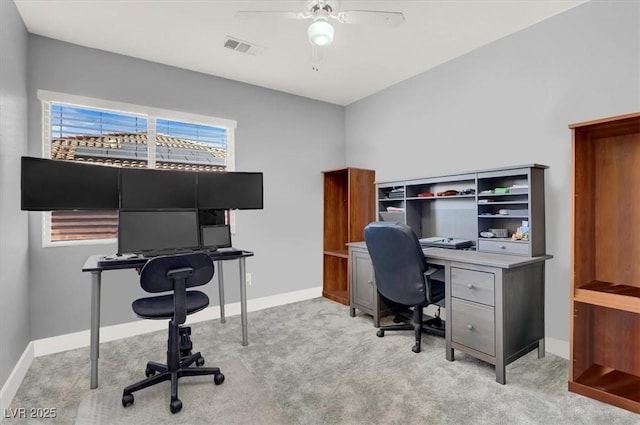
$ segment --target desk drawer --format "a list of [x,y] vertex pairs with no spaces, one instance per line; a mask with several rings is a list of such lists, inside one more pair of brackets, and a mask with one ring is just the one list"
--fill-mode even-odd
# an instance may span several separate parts
[[469,270],[455,267],[451,267],[451,291],[452,297],[473,301],[492,306],[494,305],[494,273]]
[[485,353],[491,356],[495,356],[495,332],[494,309],[490,307],[454,298],[452,300],[452,341],[453,341],[478,351]]
[[529,255],[529,243],[525,242],[510,242],[502,240],[479,240],[478,251],[499,253],[513,255]]

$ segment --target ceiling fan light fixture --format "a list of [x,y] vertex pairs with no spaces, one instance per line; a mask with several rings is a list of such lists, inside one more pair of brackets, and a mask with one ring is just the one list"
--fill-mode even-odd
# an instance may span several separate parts
[[312,23],[309,27],[307,32],[310,43],[319,46],[327,46],[331,44],[333,40],[334,36],[334,29],[332,25],[325,20],[319,19]]

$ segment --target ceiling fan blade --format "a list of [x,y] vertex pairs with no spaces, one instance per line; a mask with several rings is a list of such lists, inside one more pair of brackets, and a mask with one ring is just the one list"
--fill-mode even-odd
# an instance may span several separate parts
[[308,19],[312,17],[312,15],[308,13],[301,12],[281,11],[238,11],[235,15],[236,18],[244,20],[259,20],[269,19],[273,20],[290,19],[295,19],[299,20],[304,19]]
[[364,10],[349,10],[338,13],[337,17],[340,22],[348,24],[354,24],[375,25],[391,27],[396,27],[400,25],[404,22],[404,17],[403,13],[399,12],[372,11]]

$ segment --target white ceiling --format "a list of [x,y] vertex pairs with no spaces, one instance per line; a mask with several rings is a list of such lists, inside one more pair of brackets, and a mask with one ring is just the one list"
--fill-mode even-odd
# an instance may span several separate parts
[[[376,31],[374,26],[335,24],[335,38],[333,44],[325,49],[317,71],[311,67],[311,48],[306,36],[307,20],[240,20],[235,17],[236,11],[244,10],[303,11],[305,0],[272,1],[167,0],[14,0],[29,32],[63,41],[231,79],[341,105],[351,103],[470,51],[585,2],[581,0],[452,0],[372,1],[342,0],[341,10],[372,10],[402,12],[406,20],[399,28],[383,28]],[[227,35],[259,46],[262,50],[255,57],[222,47]]]

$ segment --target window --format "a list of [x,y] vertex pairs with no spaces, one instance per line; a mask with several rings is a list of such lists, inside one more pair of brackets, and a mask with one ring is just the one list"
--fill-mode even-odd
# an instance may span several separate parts
[[[140,106],[99,100],[44,91],[39,91],[38,95],[43,105],[43,157],[57,160],[76,161],[95,164],[99,166],[171,169],[199,172],[234,171],[234,152],[233,148],[235,121],[226,120]],[[44,214],[43,246],[53,246],[86,243],[114,242],[117,237],[117,210],[105,211],[54,211]]]

